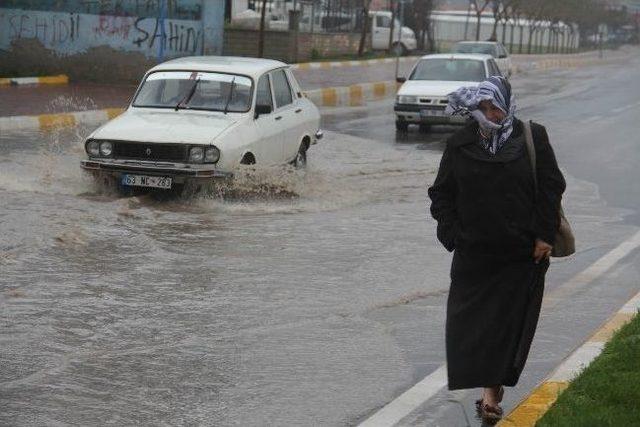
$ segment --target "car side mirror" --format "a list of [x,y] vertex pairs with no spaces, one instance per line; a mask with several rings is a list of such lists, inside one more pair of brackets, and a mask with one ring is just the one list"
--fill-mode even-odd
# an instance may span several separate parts
[[407,81],[406,77],[396,77],[396,82],[399,83],[403,83]]
[[260,115],[269,114],[273,111],[271,105],[263,104],[265,105],[257,104],[255,108],[255,118],[258,118]]

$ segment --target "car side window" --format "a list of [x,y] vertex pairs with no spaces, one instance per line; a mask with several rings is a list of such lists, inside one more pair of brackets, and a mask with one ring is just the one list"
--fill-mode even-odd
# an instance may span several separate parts
[[508,55],[504,46],[502,45],[498,45],[498,51],[499,57],[506,57]]
[[258,80],[256,99],[256,105],[269,105],[273,111],[273,103],[269,81],[269,74],[265,74]]
[[292,103],[292,94],[291,89],[285,74],[284,70],[277,70],[272,73],[274,92],[276,103],[276,107],[280,108],[287,105]]

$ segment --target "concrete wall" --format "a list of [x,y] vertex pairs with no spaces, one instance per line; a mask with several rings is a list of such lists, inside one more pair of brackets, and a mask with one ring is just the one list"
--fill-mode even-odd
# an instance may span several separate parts
[[[297,41],[294,32],[280,31],[265,31],[265,48],[264,57],[275,59],[290,63],[297,62],[302,62],[310,60],[314,49],[322,56],[348,55],[357,53],[360,35],[353,33],[298,33]],[[258,56],[259,31],[254,30],[226,28],[224,34],[224,46],[223,51],[225,55],[248,56]],[[370,49],[370,39],[367,39],[366,51]]]
[[222,38],[225,0],[103,0],[92,2],[81,0],[59,1],[55,0],[9,0],[1,3],[13,8],[0,8],[0,76],[12,76],[28,74],[48,74],[62,72],[77,80],[137,80],[145,70],[156,63],[175,57],[206,54],[220,54],[222,50]]

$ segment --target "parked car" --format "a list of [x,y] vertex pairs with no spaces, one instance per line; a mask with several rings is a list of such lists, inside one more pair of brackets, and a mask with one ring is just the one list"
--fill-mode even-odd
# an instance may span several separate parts
[[302,168],[306,163],[307,150],[323,136],[319,128],[320,114],[315,105],[304,96],[288,65],[275,60],[233,57],[200,56],[174,59],[153,67],[146,73],[129,106],[124,113],[96,130],[85,141],[86,159],[81,161],[81,167],[99,177],[106,176],[115,177],[122,186],[149,187],[168,189],[190,182],[203,183],[218,178],[229,178],[240,165],[252,164],[269,166],[290,163]]
[[491,55],[495,60],[503,75],[510,78],[512,74],[512,63],[511,58],[507,50],[502,43],[489,41],[462,41],[455,44],[452,49],[452,53],[474,53]]
[[447,95],[462,86],[470,86],[475,85],[492,75],[503,76],[491,55],[472,54],[434,54],[421,57],[412,70],[408,78],[398,78],[398,82],[403,83],[398,91],[394,108],[396,119],[396,130],[406,132],[410,124],[420,125],[421,131],[427,131],[432,124],[463,124],[467,120],[463,117],[445,115],[444,111],[448,102]]
[[[370,28],[372,36],[372,50],[387,50],[389,46],[389,41],[391,29],[391,25],[392,11],[369,11],[370,24]],[[414,31],[404,25],[399,32],[400,23],[398,19],[394,19],[393,37],[392,44],[392,51],[397,54],[404,55],[416,49],[417,47],[417,41]]]

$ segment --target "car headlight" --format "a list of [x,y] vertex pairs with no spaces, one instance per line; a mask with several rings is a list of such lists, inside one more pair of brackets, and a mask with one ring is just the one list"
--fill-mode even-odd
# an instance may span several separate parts
[[113,152],[113,146],[112,142],[108,141],[102,141],[99,146],[99,151],[102,156],[109,157]]
[[87,142],[85,148],[87,153],[91,156],[99,156],[100,154],[99,142],[94,140],[90,140],[92,141]]
[[192,162],[199,163],[203,161],[204,153],[203,147],[199,147],[197,146],[195,147],[191,147],[189,154],[189,161]]
[[218,148],[214,146],[210,146],[212,147],[207,147],[205,148],[204,157],[204,162],[209,163],[215,163],[219,160],[220,156],[220,152]]
[[400,104],[413,104],[417,103],[417,97],[415,96],[414,96],[401,95],[397,96],[397,102]]

